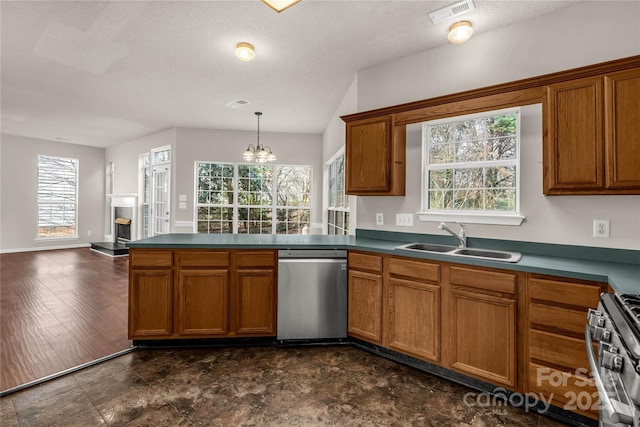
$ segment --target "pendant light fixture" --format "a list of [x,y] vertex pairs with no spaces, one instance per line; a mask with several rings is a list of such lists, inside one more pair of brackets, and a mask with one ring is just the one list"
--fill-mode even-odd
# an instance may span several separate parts
[[271,162],[276,160],[276,156],[272,153],[271,148],[260,144],[260,128],[259,123],[262,112],[254,112],[258,119],[257,130],[257,142],[255,146],[252,144],[249,145],[243,155],[243,159],[248,162],[255,161],[261,163]]

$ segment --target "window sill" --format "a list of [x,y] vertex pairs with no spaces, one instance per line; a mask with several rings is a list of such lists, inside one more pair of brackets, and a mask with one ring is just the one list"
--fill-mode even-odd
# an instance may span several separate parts
[[418,212],[417,215],[421,221],[439,221],[443,222],[452,221],[468,224],[483,224],[496,225],[519,226],[524,221],[525,217],[519,214],[511,213],[507,214],[491,213],[457,212]]
[[38,237],[34,239],[34,241],[39,242],[63,241],[68,241],[79,240],[79,236],[72,236],[70,237]]

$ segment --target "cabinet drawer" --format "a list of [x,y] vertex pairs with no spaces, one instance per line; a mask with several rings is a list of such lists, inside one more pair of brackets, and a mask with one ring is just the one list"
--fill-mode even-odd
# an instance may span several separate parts
[[240,251],[236,253],[236,263],[237,267],[270,267],[275,266],[276,260],[275,251],[265,250],[263,251]]
[[229,266],[230,260],[230,253],[226,251],[176,251],[177,261],[182,267],[225,267]]
[[171,267],[173,264],[173,251],[169,250],[149,250],[131,249],[129,255],[130,263],[132,268],[143,267]]
[[587,320],[587,310],[574,310],[534,303],[531,303],[529,309],[529,326],[532,328],[555,329],[568,332],[572,334],[583,336]]
[[597,390],[594,381],[588,377],[588,370],[560,371],[550,367],[533,363],[529,363],[528,371],[528,391],[531,393],[540,394],[552,399],[554,405],[570,411],[575,411],[595,419],[598,419],[598,408],[599,400]]
[[428,262],[396,258],[392,257],[389,261],[389,273],[393,275],[404,276],[426,281],[438,283],[440,282],[440,265]]
[[382,256],[359,253],[349,252],[348,255],[348,262],[349,268],[353,268],[378,272],[382,272]]
[[506,293],[514,294],[516,289],[516,275],[514,274],[459,267],[450,267],[450,283],[454,285],[459,285]]
[[588,369],[589,365],[586,350],[586,345],[584,340],[536,330],[529,330],[529,353],[530,359],[546,362],[573,370],[580,368]]
[[529,282],[529,293],[530,299],[548,301],[556,304],[559,303],[587,308],[595,308],[598,304],[600,292],[600,286],[546,279],[535,278],[531,278]]

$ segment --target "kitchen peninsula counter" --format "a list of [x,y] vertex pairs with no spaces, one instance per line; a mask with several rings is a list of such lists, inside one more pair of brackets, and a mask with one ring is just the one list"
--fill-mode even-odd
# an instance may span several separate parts
[[126,245],[131,248],[160,249],[193,249],[197,248],[220,249],[342,249],[374,252],[405,257],[487,267],[506,270],[519,271],[608,283],[615,292],[640,294],[640,251],[558,245],[473,238],[468,239],[469,247],[479,247],[492,249],[518,251],[522,253],[521,261],[512,263],[453,256],[435,253],[423,253],[393,249],[397,246],[414,241],[444,244],[453,244],[448,236],[359,230],[356,236],[307,235],[253,235],[167,234],[131,242]]

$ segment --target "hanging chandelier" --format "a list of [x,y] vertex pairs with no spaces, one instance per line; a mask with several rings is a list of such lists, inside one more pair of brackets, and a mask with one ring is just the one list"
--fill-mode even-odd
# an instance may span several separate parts
[[249,145],[243,155],[243,159],[246,161],[255,161],[261,163],[271,162],[276,160],[276,156],[272,153],[271,148],[260,144],[260,128],[259,123],[262,112],[254,112],[258,119],[257,132],[257,142],[255,146],[252,144]]

